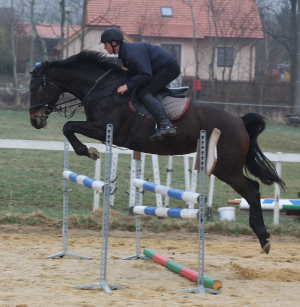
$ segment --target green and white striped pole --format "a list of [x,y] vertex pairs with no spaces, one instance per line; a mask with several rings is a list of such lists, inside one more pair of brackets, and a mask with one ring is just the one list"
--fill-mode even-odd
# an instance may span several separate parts
[[[198,272],[192,270],[169,259],[155,252],[148,248],[146,248],[143,252],[145,256],[168,268],[169,269],[174,272],[193,281],[198,282]],[[221,282],[217,280],[204,275],[204,286],[211,289],[218,291],[220,290],[222,286]]]

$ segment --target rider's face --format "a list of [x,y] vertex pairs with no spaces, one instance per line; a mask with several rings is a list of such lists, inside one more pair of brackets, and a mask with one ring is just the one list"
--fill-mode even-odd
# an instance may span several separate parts
[[113,54],[113,49],[111,45],[109,45],[111,44],[107,42],[105,43],[104,44],[104,48],[109,54]]
[[[107,52],[110,54],[113,54],[113,49],[110,43],[109,42],[105,42],[107,43],[104,43],[104,49],[108,51]],[[115,47],[116,46],[116,42],[114,41],[112,41],[112,43]]]

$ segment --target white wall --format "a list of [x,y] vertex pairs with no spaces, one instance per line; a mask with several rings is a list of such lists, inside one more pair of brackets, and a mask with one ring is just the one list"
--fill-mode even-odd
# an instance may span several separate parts
[[[235,59],[231,74],[231,79],[234,80],[249,81],[250,75],[250,56],[251,46],[256,40],[244,39],[242,44],[231,39],[227,39],[226,41],[219,39],[218,47],[232,47],[238,51],[235,56]],[[198,51],[198,59],[200,63],[199,68],[198,74],[201,79],[209,79],[209,66],[212,60],[212,49],[211,44],[209,38],[204,38],[206,39],[199,40]],[[193,47],[192,40],[189,41],[185,42],[184,47],[184,59],[183,70],[186,76],[195,76],[195,64]],[[224,67],[217,67],[217,49],[216,51],[214,63],[214,72],[215,76],[218,80],[222,80],[223,76]],[[252,79],[255,72],[255,46],[252,50]],[[230,68],[226,66],[224,76],[225,80],[229,79]]]

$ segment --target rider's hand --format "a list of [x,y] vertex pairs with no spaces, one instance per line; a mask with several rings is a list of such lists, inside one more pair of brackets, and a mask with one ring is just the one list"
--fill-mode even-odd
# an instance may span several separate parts
[[128,89],[128,88],[126,84],[121,86],[120,86],[117,91],[119,94],[124,94]]

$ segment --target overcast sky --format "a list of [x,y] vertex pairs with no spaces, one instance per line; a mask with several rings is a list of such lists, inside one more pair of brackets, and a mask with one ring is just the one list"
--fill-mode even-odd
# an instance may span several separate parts
[[0,7],[10,7],[10,1],[4,0],[0,0]]

